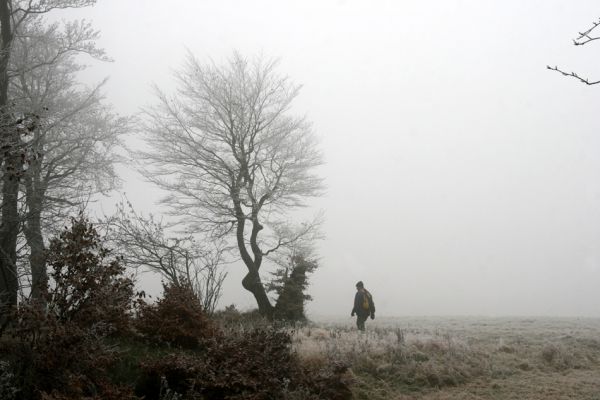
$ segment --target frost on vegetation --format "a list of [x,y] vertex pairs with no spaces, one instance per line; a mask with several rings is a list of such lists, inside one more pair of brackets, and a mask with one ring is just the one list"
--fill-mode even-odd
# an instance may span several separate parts
[[482,359],[476,351],[448,334],[441,334],[430,336],[409,334],[400,328],[374,329],[364,333],[342,328],[308,328],[298,332],[295,344],[299,355],[307,360],[321,357],[338,360],[352,366],[353,372],[360,376],[408,385],[430,387],[456,385],[465,382],[469,377],[481,374],[485,369]]
[[356,377],[356,393],[373,393],[367,389],[376,383],[402,392],[461,385],[477,379],[505,379],[517,374],[525,374],[537,371],[548,373],[573,369],[597,369],[600,355],[599,341],[594,339],[600,327],[597,321],[573,321],[541,319],[447,319],[423,319],[402,320],[395,325],[389,321],[376,321],[363,333],[357,331],[347,323],[339,324],[324,323],[298,330],[295,335],[294,346],[300,357],[308,361],[321,358],[339,360],[350,365]]

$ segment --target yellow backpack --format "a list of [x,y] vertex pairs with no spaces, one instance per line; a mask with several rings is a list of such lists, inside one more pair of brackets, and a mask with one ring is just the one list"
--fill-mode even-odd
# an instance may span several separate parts
[[365,310],[369,310],[370,308],[371,296],[369,292],[365,290],[364,289],[363,296],[363,301],[362,308]]

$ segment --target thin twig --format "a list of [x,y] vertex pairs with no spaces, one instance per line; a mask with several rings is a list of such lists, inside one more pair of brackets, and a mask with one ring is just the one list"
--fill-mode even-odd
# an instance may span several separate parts
[[560,73],[565,76],[573,77],[581,82],[586,84],[588,85],[592,85],[599,84],[600,80],[596,81],[589,81],[589,79],[580,77],[577,73],[573,72],[566,72],[560,69],[556,66],[552,67],[548,65],[547,69],[559,72]]

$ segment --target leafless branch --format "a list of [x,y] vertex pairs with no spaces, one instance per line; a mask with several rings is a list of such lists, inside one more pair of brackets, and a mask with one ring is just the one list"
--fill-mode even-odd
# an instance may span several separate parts
[[124,260],[128,266],[153,271],[158,273],[169,282],[176,285],[189,284],[208,312],[213,312],[221,295],[222,286],[227,273],[222,269],[224,252],[227,250],[223,243],[213,242],[213,246],[208,246],[198,243],[192,236],[182,237],[168,236],[167,229],[161,220],[155,220],[153,216],[144,216],[135,212],[129,201],[125,199],[118,204],[116,214],[104,220],[103,224],[107,227],[111,240],[124,256]]
[[559,72],[560,73],[565,76],[573,77],[574,78],[585,84],[590,85],[594,85],[600,83],[600,80],[596,81],[589,81],[589,79],[580,77],[577,73],[573,72],[567,72],[560,69],[556,66],[552,67],[548,65],[547,69]]
[[[591,27],[587,30],[583,32],[579,32],[579,36],[575,39],[573,39],[573,45],[578,46],[584,45],[590,42],[600,39],[600,37],[595,36],[591,36],[592,31],[594,31],[600,24],[600,20],[597,22],[593,22]],[[558,72],[564,76],[575,78],[578,81],[587,85],[595,85],[600,83],[600,80],[595,81],[591,81],[587,78],[582,77],[575,72],[568,72],[556,66],[552,67],[549,65],[547,65],[547,69]]]
[[579,36],[575,39],[573,41],[575,46],[584,45],[592,41],[600,39],[600,37],[592,36],[591,37],[591,32],[595,29],[600,25],[600,20],[597,22],[592,22],[593,25],[587,30],[583,32],[579,32]]

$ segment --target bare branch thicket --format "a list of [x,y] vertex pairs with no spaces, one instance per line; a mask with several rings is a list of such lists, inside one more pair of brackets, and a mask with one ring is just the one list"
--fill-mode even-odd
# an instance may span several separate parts
[[152,215],[146,216],[136,213],[129,201],[121,201],[117,206],[117,210],[114,216],[105,219],[104,223],[108,229],[110,240],[123,256],[126,265],[138,269],[144,269],[159,273],[166,281],[177,286],[190,285],[196,295],[203,305],[205,310],[210,313],[214,312],[222,292],[222,286],[227,274],[223,269],[225,246],[224,242],[214,241],[209,245],[201,244],[191,236],[179,237],[171,237],[166,234],[169,227],[160,220],[156,220]]
[[30,18],[46,14],[54,10],[60,9],[77,8],[82,8],[92,6],[98,1],[96,0],[8,0],[9,9],[11,20],[11,25],[15,31],[25,22]]
[[16,258],[17,238],[21,221],[18,213],[19,181],[14,172],[24,168],[23,152],[18,148],[21,144],[20,132],[15,129],[6,129],[12,124],[13,112],[12,101],[9,96],[9,83],[13,78],[10,73],[10,65],[12,60],[16,37],[22,27],[38,17],[55,9],[76,8],[89,6],[94,4],[96,0],[0,0],[0,139],[2,171],[2,193],[0,239],[0,303],[12,305],[17,303],[18,291],[18,278],[16,268]]
[[259,58],[247,59],[236,53],[224,65],[202,64],[189,53],[182,69],[175,73],[179,89],[172,97],[157,89],[158,106],[147,108],[145,132],[150,150],[137,152],[137,157],[145,161],[142,170],[145,177],[170,193],[162,200],[172,214],[184,218],[191,231],[201,231],[216,237],[231,237],[236,243],[238,254],[249,272],[242,282],[243,287],[253,293],[262,314],[270,316],[273,308],[265,292],[260,276],[260,270],[265,254],[291,244],[300,238],[277,236],[292,209],[305,206],[306,198],[320,195],[323,190],[322,180],[313,171],[323,161],[309,122],[304,118],[291,115],[291,105],[301,89],[287,78],[276,73],[277,62]]
[[[600,25],[600,20],[597,22],[593,22],[591,27],[587,30],[583,32],[579,32],[579,36],[575,39],[573,39],[573,44],[576,46],[581,46],[593,41],[600,39],[600,36],[592,36],[592,32]],[[600,83],[600,80],[591,81],[587,78],[582,77],[574,71],[568,72],[556,66],[553,67],[547,64],[547,69],[555,71],[560,73],[564,76],[572,77],[583,83],[587,85],[595,85]]]
[[20,114],[30,113],[41,116],[36,128],[23,142],[30,155],[26,163],[20,185],[25,197],[25,212],[21,214],[23,221],[23,231],[28,243],[32,277],[32,295],[39,297],[39,287],[45,286],[45,237],[75,211],[80,211],[94,193],[104,193],[116,187],[118,182],[114,167],[119,158],[115,150],[120,144],[120,137],[128,130],[129,120],[113,113],[112,109],[104,104],[101,92],[104,81],[90,88],[78,83],[76,74],[84,68],[76,62],[76,57],[83,53],[101,58],[105,53],[94,44],[99,35],[85,23],[69,23],[61,30],[57,24],[45,26],[40,17],[22,24],[14,41],[10,67],[12,77],[9,89],[14,112]]
[[272,243],[272,247],[268,248],[263,251],[263,256],[268,258],[278,264],[277,258],[271,257],[277,255],[279,250],[285,250],[286,255],[288,252],[296,253],[302,250],[307,252],[310,247],[310,253],[313,253],[312,246],[314,242],[323,238],[321,227],[323,223],[324,216],[321,211],[314,216],[312,220],[306,221],[296,225],[286,221],[272,221],[271,230],[276,240]]

